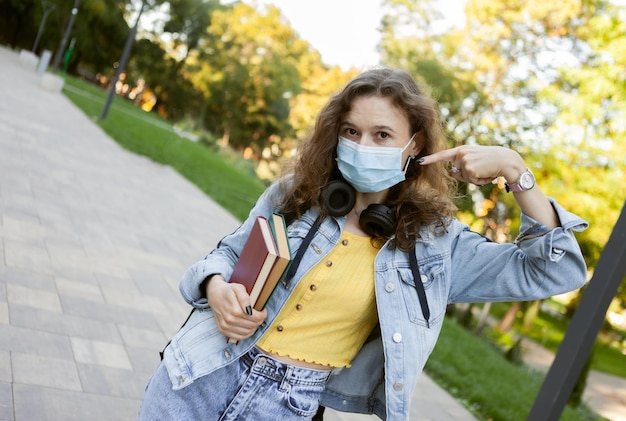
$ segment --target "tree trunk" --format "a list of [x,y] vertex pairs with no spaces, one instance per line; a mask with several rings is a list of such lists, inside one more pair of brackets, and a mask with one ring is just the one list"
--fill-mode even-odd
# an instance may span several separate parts
[[498,328],[500,332],[507,332],[511,329],[516,318],[518,313],[522,306],[522,302],[514,302],[511,306],[507,312],[502,318],[499,323]]
[[525,311],[523,315],[523,328],[526,332],[530,330],[539,313],[542,300],[537,300],[529,303],[528,304]]

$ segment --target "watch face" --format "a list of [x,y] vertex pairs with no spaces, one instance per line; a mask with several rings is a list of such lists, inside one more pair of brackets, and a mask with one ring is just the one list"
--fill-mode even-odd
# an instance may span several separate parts
[[533,174],[528,171],[523,173],[520,177],[519,184],[524,190],[528,190],[534,187],[535,181]]

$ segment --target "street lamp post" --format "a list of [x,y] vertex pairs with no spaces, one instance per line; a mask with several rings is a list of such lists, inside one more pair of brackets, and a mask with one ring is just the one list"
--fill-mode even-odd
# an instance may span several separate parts
[[62,41],[56,54],[54,59],[53,66],[53,73],[56,73],[60,64],[62,56],[64,55],[64,51],[67,44],[68,39],[78,11],[78,7],[80,3],[80,0],[75,0],[74,5],[71,12],[71,16],[65,31]]
[[114,76],[111,82],[107,98],[100,116],[100,121],[105,120],[112,102],[116,89],[116,85],[119,78],[124,69],[130,53],[136,35],[137,29],[141,15],[148,0],[143,0],[137,17],[135,23],[128,36],[126,42],[123,52]]
[[42,8],[44,13],[38,29],[38,31],[31,52],[36,53],[36,52],[44,26],[48,16],[56,7],[56,5],[51,3],[46,0],[41,0]]

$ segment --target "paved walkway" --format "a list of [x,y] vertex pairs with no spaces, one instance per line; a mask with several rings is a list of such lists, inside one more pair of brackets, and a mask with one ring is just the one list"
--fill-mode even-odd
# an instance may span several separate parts
[[[0,420],[28,421],[33,420],[134,420],[146,382],[158,363],[158,353],[186,316],[189,309],[179,296],[177,282],[185,269],[212,248],[222,236],[232,231],[239,222],[173,170],[123,150],[60,94],[39,88],[40,77],[19,64],[17,53],[0,47]],[[475,421],[474,417],[426,376],[416,390],[411,421]],[[378,418],[327,411],[327,421],[358,421]],[[613,383],[611,390],[620,393]]]

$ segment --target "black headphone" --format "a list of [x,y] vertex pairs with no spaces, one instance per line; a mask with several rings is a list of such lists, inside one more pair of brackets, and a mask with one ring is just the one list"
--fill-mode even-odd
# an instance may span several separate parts
[[[370,204],[361,214],[359,218],[359,225],[364,232],[373,237],[377,234],[382,236],[389,237],[395,232],[396,224],[396,217],[393,209],[380,204]],[[324,189],[321,196],[322,204],[327,210],[329,215],[337,217],[346,215],[354,206],[356,199],[356,194],[353,187],[343,180],[332,180]]]

